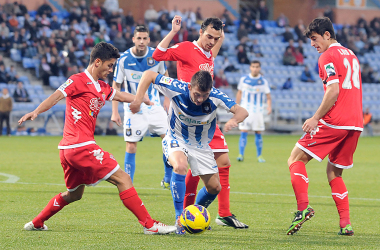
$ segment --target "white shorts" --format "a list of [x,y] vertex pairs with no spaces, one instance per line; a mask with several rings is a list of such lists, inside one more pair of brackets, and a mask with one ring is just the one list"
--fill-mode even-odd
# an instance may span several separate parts
[[133,114],[128,110],[127,112],[124,108],[124,140],[127,142],[137,142],[141,140],[148,130],[152,134],[161,135],[165,135],[168,127],[167,122],[167,114],[162,106],[156,106],[149,110],[145,110],[141,113]]
[[265,131],[264,118],[262,113],[249,113],[249,115],[243,122],[239,124],[239,129],[242,130],[261,131]]
[[188,160],[193,176],[195,176],[218,173],[218,169],[216,161],[215,161],[213,152],[210,147],[206,148],[199,148],[192,146],[188,145],[170,137],[170,136],[166,135],[162,141],[163,151],[167,160],[173,152],[182,151],[187,156]]

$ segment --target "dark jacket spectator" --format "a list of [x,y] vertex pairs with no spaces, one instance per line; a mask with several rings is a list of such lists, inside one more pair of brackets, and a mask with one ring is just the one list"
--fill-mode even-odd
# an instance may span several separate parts
[[261,0],[259,4],[259,9],[258,9],[260,17],[260,20],[268,20],[269,15],[269,11],[264,0]]
[[289,26],[286,26],[285,31],[282,35],[283,37],[284,42],[289,42],[289,40],[294,40],[294,37],[292,32],[290,31]]
[[10,77],[8,73],[5,68],[5,65],[3,64],[1,65],[0,66],[0,83],[8,83],[10,81]]
[[50,29],[55,30],[61,29],[60,28],[61,24],[58,22],[58,18],[55,14],[52,18],[52,20],[50,24]]
[[308,67],[309,66],[305,66],[304,70],[301,75],[300,80],[304,82],[315,82],[315,80]]
[[283,56],[283,64],[286,65],[296,66],[297,64],[297,62],[294,56],[290,47],[288,47],[285,52]]
[[47,61],[46,57],[42,57],[40,66],[39,71],[40,76],[43,81],[43,85],[48,86],[49,86],[49,77],[52,75],[51,68]]
[[229,84],[227,80],[223,70],[219,70],[218,75],[217,73],[214,77],[214,87],[217,88],[223,87],[227,87]]
[[56,57],[52,56],[51,59],[50,63],[49,63],[52,75],[53,76],[59,76],[60,70],[60,68],[57,61]]
[[293,85],[292,80],[290,77],[288,78],[287,79],[284,84],[283,83],[282,89],[293,89]]
[[289,21],[287,17],[282,13],[281,13],[279,17],[278,17],[276,21],[279,28],[280,27],[285,27],[289,25]]
[[265,32],[265,30],[262,24],[261,24],[259,19],[257,19],[256,18],[255,23],[252,28],[253,33],[260,34],[264,34]]
[[102,11],[97,0],[93,1],[91,6],[90,9],[91,13],[99,18],[103,17],[102,16]]
[[24,88],[23,83],[24,82],[19,81],[17,85],[17,87],[14,92],[13,97],[16,103],[17,102],[31,102],[29,95],[26,89]]
[[303,40],[301,41],[306,42],[306,36],[305,38],[304,33],[305,29],[306,29],[302,19],[300,19],[299,18],[298,23],[294,28],[294,30],[298,37],[298,40]]
[[238,51],[237,55],[238,63],[243,64],[250,64],[246,51],[245,51],[243,46],[241,45],[238,46]]
[[129,11],[125,18],[125,22],[126,26],[130,26],[130,27],[134,25],[135,21],[134,23],[134,19],[131,11]]
[[44,0],[44,3],[39,7],[37,11],[38,15],[43,16],[41,15],[45,14],[49,17],[51,17],[51,15],[53,11],[51,7],[48,2],[48,0]]
[[241,23],[237,32],[237,37],[239,41],[240,41],[242,37],[246,37],[248,36],[248,32],[244,24],[242,23]]
[[118,32],[116,36],[113,41],[113,44],[120,52],[121,53],[127,49],[126,44],[127,41],[126,40],[123,36],[122,32]]

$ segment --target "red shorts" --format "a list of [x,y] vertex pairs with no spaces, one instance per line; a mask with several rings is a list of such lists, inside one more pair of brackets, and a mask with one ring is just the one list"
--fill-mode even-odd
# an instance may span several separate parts
[[310,133],[304,134],[299,140],[296,145],[302,150],[320,162],[328,155],[330,155],[328,159],[331,164],[338,168],[347,169],[353,167],[353,155],[356,149],[358,141],[361,131],[336,129],[327,126],[322,124],[323,123],[318,123],[318,127],[311,137]]
[[69,149],[60,149],[60,156],[61,164],[63,168],[65,181],[67,189],[71,192],[76,190],[81,185],[95,186],[101,181],[107,179],[120,168],[114,156],[103,150],[96,144],[92,144],[86,146]]
[[213,152],[229,152],[228,146],[226,142],[223,134],[220,129],[218,125],[216,125],[216,129],[213,138],[209,144]]

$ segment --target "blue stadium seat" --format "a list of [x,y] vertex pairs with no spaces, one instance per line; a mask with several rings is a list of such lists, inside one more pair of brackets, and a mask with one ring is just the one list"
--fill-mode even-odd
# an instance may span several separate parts
[[22,60],[21,52],[19,50],[15,49],[11,49],[10,52],[10,56],[13,61],[17,62],[21,62]]

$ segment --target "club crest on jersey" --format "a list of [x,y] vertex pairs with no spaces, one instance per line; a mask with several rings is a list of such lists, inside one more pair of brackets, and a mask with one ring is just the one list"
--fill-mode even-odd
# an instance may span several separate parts
[[329,63],[325,65],[324,66],[325,70],[328,77],[333,76],[337,75],[336,74],[335,68],[333,64],[334,63]]
[[148,57],[147,60],[147,65],[149,66],[153,66],[155,64],[155,60],[151,57]]
[[258,85],[261,85],[262,84],[262,80],[260,78],[257,82]]
[[211,104],[208,102],[204,102],[206,103],[202,103],[202,112],[208,114],[212,113],[211,112]]
[[106,99],[105,101],[106,98],[106,95],[103,91],[102,96],[102,98],[105,103]]
[[160,79],[160,83],[162,83],[167,85],[171,85],[171,84],[173,80],[172,78],[166,77],[165,76]]
[[125,132],[126,136],[131,136],[132,134],[132,130],[129,128],[125,130],[127,131]]

